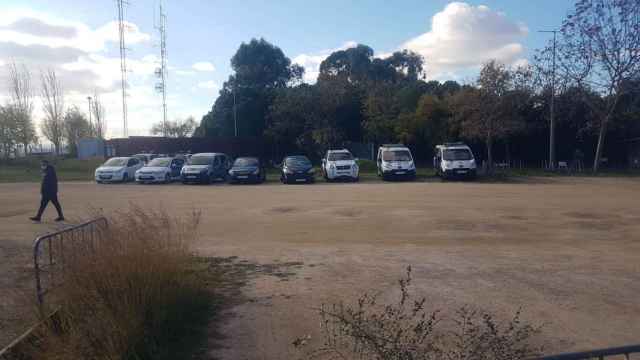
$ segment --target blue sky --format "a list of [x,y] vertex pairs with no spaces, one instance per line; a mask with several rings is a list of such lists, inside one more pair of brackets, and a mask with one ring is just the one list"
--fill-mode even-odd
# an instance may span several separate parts
[[[542,46],[549,36],[536,30],[557,28],[574,2],[569,0],[501,1],[470,1],[455,3],[440,0],[406,1],[323,1],[319,2],[281,1],[187,1],[165,0],[163,4],[168,15],[168,52],[169,56],[168,107],[169,118],[183,118],[192,114],[198,121],[213,103],[220,86],[230,73],[229,60],[241,42],[260,36],[282,48],[286,55],[307,68],[306,80],[313,83],[320,61],[333,50],[364,42],[382,55],[405,47],[425,55],[427,78],[442,80],[453,79],[465,82],[471,81],[483,61],[493,57],[511,65],[525,63],[533,49]],[[78,1],[66,0],[3,0],[0,9],[0,81],[9,61],[25,63],[36,77],[42,68],[58,68],[67,94],[66,105],[76,104],[82,109],[86,108],[86,96],[96,90],[107,107],[108,130],[111,137],[122,134],[121,110],[118,100],[119,69],[116,32],[112,22],[117,18],[115,0]],[[159,50],[153,18],[159,1],[130,0],[125,19],[132,24],[127,35],[131,68],[129,79],[129,134],[134,135],[146,134],[153,123],[161,120],[160,96],[153,92],[153,70],[157,65]],[[0,101],[6,94],[6,88],[0,83]],[[41,116],[40,105],[36,98],[36,119]],[[71,29],[75,36],[66,36],[63,29]]]

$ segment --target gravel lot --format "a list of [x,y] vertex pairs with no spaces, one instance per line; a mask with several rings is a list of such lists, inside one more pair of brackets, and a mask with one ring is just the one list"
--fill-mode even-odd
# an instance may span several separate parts
[[[70,222],[84,219],[89,208],[102,208],[108,211],[127,207],[129,202],[163,208],[175,214],[201,209],[203,217],[201,234],[195,247],[203,256],[239,257],[233,261],[243,267],[250,263],[244,301],[228,310],[212,337],[210,353],[220,359],[284,359],[296,355],[291,343],[295,337],[309,334],[317,341],[318,318],[312,308],[339,299],[351,301],[364,290],[380,291],[384,298],[393,299],[396,282],[408,264],[413,266],[416,290],[427,297],[432,308],[447,311],[468,303],[507,316],[522,307],[526,318],[545,323],[544,335],[549,351],[566,351],[639,342],[640,331],[640,263],[640,180],[611,178],[549,178],[504,184],[417,182],[397,183],[324,184],[287,186],[273,182],[262,185],[233,186],[133,185],[100,185],[76,182],[60,184],[60,199]],[[34,224],[26,219],[34,213],[39,202],[38,184],[0,184],[0,345],[4,345],[33,318],[30,247],[35,236],[55,228],[53,207],[47,210],[45,224]]]

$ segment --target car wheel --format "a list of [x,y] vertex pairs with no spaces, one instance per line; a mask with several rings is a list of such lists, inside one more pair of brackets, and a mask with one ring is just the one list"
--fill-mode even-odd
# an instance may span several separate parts
[[171,178],[169,174],[166,174],[165,177],[164,182],[165,184],[169,184],[171,182]]
[[128,176],[128,175],[126,172],[123,176],[122,181],[123,183],[127,183],[129,181]]
[[354,183],[359,182],[359,177],[354,177],[352,180]]

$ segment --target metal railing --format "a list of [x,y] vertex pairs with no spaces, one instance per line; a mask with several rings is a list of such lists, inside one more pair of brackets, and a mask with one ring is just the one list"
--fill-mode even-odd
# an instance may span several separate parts
[[[579,360],[598,359],[603,360],[603,359],[616,357],[618,359],[632,360],[631,354],[640,354],[640,344],[638,345],[624,346],[594,350],[583,352],[567,353],[543,357],[536,360]],[[634,358],[640,359],[640,355]]]
[[109,226],[105,217],[100,217],[95,219],[57,231],[40,236],[35,240],[33,250],[34,269],[35,273],[36,293],[38,305],[42,308],[45,295],[53,288],[60,285],[63,280],[63,272],[65,264],[65,259],[71,258],[79,247],[83,247],[92,252],[94,251],[102,233]]

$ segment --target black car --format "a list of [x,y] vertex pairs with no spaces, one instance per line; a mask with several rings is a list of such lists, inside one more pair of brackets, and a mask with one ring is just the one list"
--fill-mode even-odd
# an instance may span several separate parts
[[266,170],[264,165],[258,158],[252,157],[240,157],[235,160],[229,172],[229,177],[228,178],[230,183],[248,182],[259,183],[266,181]]
[[281,182],[286,184],[293,183],[310,183],[314,182],[314,170],[311,161],[305,156],[288,156],[283,160],[281,168]]

